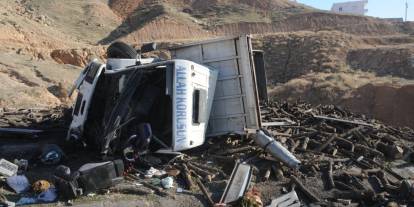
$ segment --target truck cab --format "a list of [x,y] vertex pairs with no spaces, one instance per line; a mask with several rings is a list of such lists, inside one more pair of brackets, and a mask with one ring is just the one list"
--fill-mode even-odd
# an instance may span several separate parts
[[254,59],[250,36],[224,38],[192,43],[179,46],[170,49],[172,56],[172,60],[144,59],[134,57],[133,50],[126,47],[117,48],[117,52],[128,50],[129,58],[119,57],[109,58],[106,64],[94,62],[87,66],[77,80],[74,88],[78,90],[78,96],[73,111],[73,120],[67,135],[68,140],[75,140],[80,141],[89,146],[100,150],[103,155],[112,154],[118,151],[132,148],[137,149],[148,145],[149,140],[156,142],[158,146],[155,150],[164,150],[176,152],[194,148],[203,144],[206,137],[225,135],[230,133],[245,134],[251,131],[255,132],[261,125],[259,102],[258,83],[263,79],[257,79]]
[[[115,151],[126,147],[124,141],[142,134],[138,126],[145,123],[150,127],[151,135],[161,142],[164,150],[180,151],[203,145],[216,85],[218,71],[190,61],[178,59],[141,64],[135,59],[108,59],[107,64],[100,64],[93,62],[85,68],[86,71],[82,73],[80,78],[85,80],[78,86],[79,92],[73,112],[73,118],[68,135],[68,139],[80,140],[91,146],[100,150],[102,154],[114,153]],[[89,78],[91,74],[95,74],[94,78]]]

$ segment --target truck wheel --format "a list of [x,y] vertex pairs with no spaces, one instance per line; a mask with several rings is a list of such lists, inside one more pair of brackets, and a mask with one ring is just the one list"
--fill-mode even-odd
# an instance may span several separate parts
[[107,57],[110,58],[129,59],[136,59],[138,54],[137,55],[137,51],[134,48],[127,44],[123,42],[114,42],[108,47],[107,52]]

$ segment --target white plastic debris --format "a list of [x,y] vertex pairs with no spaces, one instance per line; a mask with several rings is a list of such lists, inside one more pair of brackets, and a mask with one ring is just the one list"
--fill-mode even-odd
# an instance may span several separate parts
[[22,176],[14,176],[8,177],[6,181],[9,186],[17,193],[19,194],[25,192],[30,189],[30,184],[26,176],[20,175]]
[[141,183],[135,182],[133,183],[134,185],[140,187],[138,186],[143,186],[143,184]]
[[160,177],[166,174],[167,173],[163,170],[159,170],[155,168],[151,167],[150,169],[146,171],[144,177],[147,178],[151,178],[155,176],[156,177]]
[[15,175],[17,175],[16,174],[18,170],[18,165],[15,164],[4,159],[0,159],[0,174],[9,177]]
[[172,177],[167,177],[163,179],[162,178],[161,183],[162,187],[166,189],[172,188],[173,186],[174,181]]
[[87,197],[95,197],[96,195],[96,193],[91,193],[87,194]]
[[183,188],[179,188],[181,187],[177,188],[176,192],[178,193],[182,193],[184,191]]
[[6,201],[4,202],[7,207],[14,207],[17,205],[13,202],[9,201]]

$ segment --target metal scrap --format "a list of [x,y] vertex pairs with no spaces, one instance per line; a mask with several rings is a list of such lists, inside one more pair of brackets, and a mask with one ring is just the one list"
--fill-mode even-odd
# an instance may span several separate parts
[[243,197],[244,194],[247,190],[249,186],[251,179],[252,173],[252,169],[250,165],[239,163],[237,163],[234,168],[231,176],[227,185],[220,201],[220,203],[224,203],[226,204],[234,202],[238,200]]
[[301,205],[300,201],[297,194],[296,193],[294,190],[289,193],[285,194],[282,196],[273,200],[272,200],[271,204],[266,207],[300,207]]

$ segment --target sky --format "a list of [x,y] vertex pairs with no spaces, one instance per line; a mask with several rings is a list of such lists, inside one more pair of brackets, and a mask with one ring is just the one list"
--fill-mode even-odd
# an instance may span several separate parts
[[[370,16],[385,18],[403,18],[405,15],[405,6],[406,0],[368,0],[368,4],[366,8],[368,9],[367,15]],[[333,3],[343,2],[352,0],[297,0],[297,2],[301,3],[320,9],[326,10],[330,10]],[[414,0],[408,0],[409,7],[408,10],[408,21],[414,21]]]

